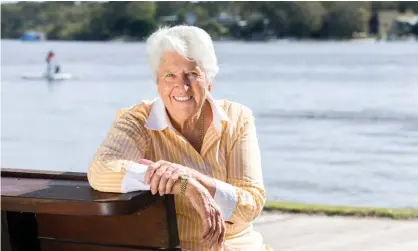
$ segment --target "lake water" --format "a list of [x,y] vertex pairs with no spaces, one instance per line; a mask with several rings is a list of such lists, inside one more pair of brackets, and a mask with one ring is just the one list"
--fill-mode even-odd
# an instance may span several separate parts
[[[250,107],[254,111],[262,155],[263,171],[268,199],[313,203],[389,207],[418,207],[418,43],[302,42],[298,43],[282,42],[260,43],[220,42],[215,44],[220,64],[220,72],[214,84],[214,96],[240,102]],[[18,41],[1,41],[1,167],[71,171],[86,171],[96,149],[104,137],[118,109],[155,97],[156,91],[147,63],[144,43],[113,43],[57,42],[25,43]],[[44,58],[49,49],[55,50],[63,71],[74,74],[77,79],[51,84],[41,81],[22,80],[23,74],[42,74],[45,68]]]

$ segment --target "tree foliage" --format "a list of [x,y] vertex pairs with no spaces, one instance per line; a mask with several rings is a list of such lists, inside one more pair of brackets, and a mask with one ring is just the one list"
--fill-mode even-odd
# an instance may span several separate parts
[[370,9],[370,5],[366,4],[360,4],[354,5],[349,2],[337,2],[332,5],[327,15],[326,20],[326,30],[328,37],[347,38],[351,38],[353,35],[353,33],[367,32],[368,28],[368,23],[371,16]]
[[[188,13],[192,12],[197,16],[196,25],[206,29],[216,38],[227,36],[238,39],[244,39],[250,37],[254,34],[271,34],[278,37],[311,38],[350,38],[356,32],[367,32],[370,21],[381,10],[418,11],[418,2],[333,2],[274,2],[269,1],[259,2],[216,2],[212,1],[182,2],[175,1],[153,2],[138,1],[130,2],[119,1],[99,2],[29,2],[1,3],[1,38],[19,38],[25,31],[34,30],[46,33],[48,39],[89,40],[107,40],[121,37],[136,40],[142,40],[160,25],[167,24],[180,24],[185,22]],[[233,21],[223,21],[218,18],[221,14],[230,16]]]

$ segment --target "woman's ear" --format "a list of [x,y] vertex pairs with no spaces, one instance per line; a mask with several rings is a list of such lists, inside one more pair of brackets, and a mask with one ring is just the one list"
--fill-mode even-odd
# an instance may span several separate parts
[[212,84],[209,84],[208,87],[208,91],[211,92],[212,90]]

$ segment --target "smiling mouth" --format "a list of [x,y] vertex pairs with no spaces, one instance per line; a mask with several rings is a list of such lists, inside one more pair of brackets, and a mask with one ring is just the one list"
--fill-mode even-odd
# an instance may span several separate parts
[[188,101],[193,97],[191,96],[175,96],[173,97],[176,101],[183,102]]

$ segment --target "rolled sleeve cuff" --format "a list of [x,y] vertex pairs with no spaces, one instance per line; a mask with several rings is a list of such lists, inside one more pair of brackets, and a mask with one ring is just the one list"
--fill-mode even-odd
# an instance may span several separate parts
[[215,202],[217,203],[221,210],[224,218],[228,222],[231,218],[235,209],[237,202],[237,192],[234,186],[225,182],[215,179],[214,178],[216,185],[216,190],[214,198]]
[[126,193],[134,191],[146,190],[150,190],[150,185],[146,185],[145,182],[145,175],[148,167],[145,165],[139,164],[131,161],[125,166],[126,171],[125,175],[122,181],[121,191],[122,193]]

